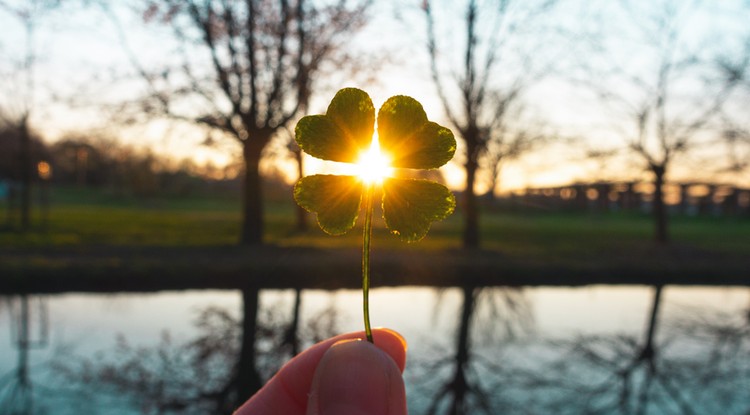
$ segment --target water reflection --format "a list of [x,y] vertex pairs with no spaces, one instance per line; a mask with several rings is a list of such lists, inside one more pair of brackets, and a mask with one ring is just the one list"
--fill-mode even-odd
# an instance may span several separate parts
[[[406,375],[411,414],[527,414],[531,413],[594,414],[695,414],[714,413],[747,415],[750,404],[750,326],[746,289],[716,289],[724,293],[705,301],[722,310],[678,305],[675,296],[685,290],[672,287],[639,288],[632,292],[649,301],[633,302],[627,312],[636,315],[641,327],[622,329],[620,316],[602,316],[601,320],[617,327],[596,326],[581,316],[576,317],[581,330],[577,333],[550,330],[559,320],[573,318],[558,307],[551,313],[534,302],[542,291],[557,293],[561,305],[593,298],[571,289],[519,289],[464,287],[438,293],[433,317],[428,306],[415,313],[410,307],[428,294],[430,289],[395,289],[375,292],[377,303],[393,309],[388,317],[401,314],[401,320],[392,322],[411,341]],[[48,354],[52,364],[32,362],[34,353],[15,348],[17,360],[10,361],[8,353],[0,353],[0,372],[6,372],[2,365],[19,364],[10,373],[17,384],[40,385],[26,390],[35,410],[8,412],[9,405],[0,405],[0,413],[177,414],[229,413],[246,396],[239,387],[244,365],[241,349],[252,343],[252,376],[257,376],[258,385],[271,376],[286,359],[313,343],[334,334],[359,328],[359,314],[354,312],[348,320],[349,302],[359,305],[359,292],[326,293],[296,290],[292,292],[246,292],[240,304],[237,292],[201,301],[198,309],[186,306],[170,312],[165,305],[203,293],[167,293],[149,297],[146,308],[138,295],[124,311],[129,315],[140,313],[153,326],[165,329],[156,342],[131,329],[144,324],[123,316],[115,316],[117,339],[113,348],[83,342],[66,348],[53,342]],[[41,335],[43,302],[26,298],[28,337],[13,335],[14,344],[45,344]],[[50,298],[51,316],[61,317],[60,310],[72,308],[69,303],[83,300]],[[13,299],[13,321],[23,322],[24,297]],[[170,313],[192,320],[188,334],[168,319]],[[596,291],[612,302],[624,295],[619,289],[602,287]],[[743,290],[743,303],[738,307],[736,291]],[[697,290],[690,298],[711,298]],[[582,313],[598,313],[579,304]],[[24,325],[13,323],[14,334]]]
[[[483,344],[500,344],[532,329],[533,320],[530,305],[522,290],[510,288],[487,288],[467,286],[461,289],[462,297],[458,312],[458,319],[455,334],[455,348],[453,354],[433,361],[416,361],[427,368],[422,375],[424,383],[430,385],[422,393],[432,397],[425,403],[426,408],[425,413],[429,415],[442,414],[453,415],[475,413],[495,413],[492,398],[495,392],[488,388],[481,370],[476,367],[482,365],[481,361],[476,362],[473,339],[479,337]],[[437,384],[433,384],[435,379],[442,378]]]
[[[253,392],[246,393],[241,388],[246,386],[242,382],[257,376],[258,387],[275,373],[283,362],[290,358],[293,347],[306,347],[338,332],[336,311],[329,308],[305,318],[300,317],[301,291],[294,301],[290,317],[285,304],[277,303],[260,309],[258,298],[252,298],[254,293],[243,293],[245,315],[239,318],[223,307],[208,307],[200,310],[193,323],[197,335],[185,342],[174,342],[168,330],[164,331],[158,344],[154,346],[138,346],[131,344],[124,335],[119,335],[114,348],[91,357],[64,356],[56,360],[55,368],[66,384],[79,384],[77,390],[120,397],[119,406],[132,408],[132,413],[161,414],[229,414]],[[248,303],[254,300],[255,313],[252,336],[246,335],[248,312]],[[253,343],[251,364],[242,351],[248,341]],[[290,337],[294,338],[297,346],[290,346]],[[293,336],[289,334],[292,327],[297,327]],[[87,395],[86,400],[93,401],[93,397]],[[251,369],[244,367],[250,363]]]
[[[677,413],[692,414],[694,410],[686,404],[681,392],[672,382],[670,371],[662,364],[664,357],[661,351],[662,346],[656,343],[657,330],[664,286],[655,286],[653,290],[653,295],[644,335],[641,339],[633,335],[587,336],[550,343],[551,348],[565,351],[555,360],[547,363],[555,370],[549,372],[525,371],[525,381],[545,390],[547,398],[539,402],[540,410],[563,408],[571,413],[610,414],[647,414],[650,407],[665,405],[677,408]],[[656,387],[661,387],[664,394],[657,393]],[[670,402],[660,402],[666,399]]]
[[242,291],[243,316],[240,335],[241,339],[239,352],[235,374],[229,388],[234,390],[235,395],[232,406],[236,407],[261,387],[263,383],[257,365],[258,357],[256,354],[256,345],[259,335],[258,318],[259,300],[260,290],[257,288],[247,288]]
[[653,296],[643,335],[616,334],[606,335],[588,335],[545,343],[541,353],[548,355],[541,364],[515,368],[515,378],[512,382],[527,396],[520,405],[531,413],[592,414],[706,414],[710,413],[741,414],[750,413],[750,341],[750,326],[743,310],[730,314],[701,309],[684,310],[683,314],[668,320],[661,317],[664,287],[652,287]]
[[0,377],[0,414],[19,415],[30,415],[34,413],[34,397],[32,380],[30,375],[29,360],[29,354],[31,350],[46,347],[48,342],[48,314],[45,302],[41,298],[31,299],[25,294],[16,299],[7,299],[6,304],[10,317],[10,334],[11,342],[17,352],[17,361],[15,369]]

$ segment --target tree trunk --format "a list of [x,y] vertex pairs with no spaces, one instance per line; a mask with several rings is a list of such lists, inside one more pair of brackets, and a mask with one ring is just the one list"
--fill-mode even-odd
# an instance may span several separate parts
[[[307,211],[299,205],[300,204],[295,203],[296,213],[296,223],[295,230],[299,232],[303,232],[308,229],[308,225],[307,218],[308,218]],[[301,179],[304,175],[303,154],[301,149],[298,146],[294,151],[296,161],[298,170],[298,178]]]
[[234,408],[238,407],[257,391],[261,388],[262,384],[256,365],[256,344],[257,322],[259,303],[259,290],[256,288],[246,288],[242,290],[243,306],[243,312],[241,348],[239,359],[237,365],[237,370],[235,403]]
[[664,199],[663,189],[664,183],[664,177],[666,172],[666,168],[663,164],[658,166],[651,166],[651,169],[654,175],[654,186],[655,186],[653,198],[653,214],[655,222],[655,239],[657,243],[664,244],[668,243],[668,220],[667,211]]
[[468,153],[467,161],[465,165],[466,173],[466,186],[463,195],[464,222],[463,239],[463,247],[467,249],[474,249],[479,247],[479,216],[477,198],[474,188],[476,177],[476,173],[478,165],[475,159],[471,155],[473,150],[469,148]]
[[30,133],[28,129],[28,119],[24,118],[20,126],[20,158],[21,199],[20,203],[21,211],[21,228],[24,232],[30,228],[31,220],[31,203],[32,175],[33,169],[31,151],[31,140]]
[[243,142],[243,153],[245,165],[245,174],[243,186],[243,220],[242,224],[240,244],[244,245],[255,246],[262,245],[263,241],[263,209],[262,182],[259,169],[260,162],[263,145],[258,144],[265,141],[257,139],[247,140]]

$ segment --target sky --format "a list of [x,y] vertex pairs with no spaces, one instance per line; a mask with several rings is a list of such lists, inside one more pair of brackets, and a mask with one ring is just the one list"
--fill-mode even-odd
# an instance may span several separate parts
[[[115,129],[102,107],[136,95],[142,84],[111,81],[135,72],[126,48],[136,51],[137,60],[150,67],[157,66],[169,59],[173,47],[168,28],[154,24],[147,25],[124,3],[117,3],[116,18],[112,19],[95,6],[88,8],[66,2],[64,8],[41,15],[33,42],[36,59],[34,76],[36,88],[31,104],[33,125],[51,142],[71,134],[86,134],[91,130],[117,136],[119,140],[179,159],[190,158],[200,164],[210,162],[219,166],[232,162],[238,155],[239,146],[228,140],[213,148],[202,145],[208,134],[205,130],[178,123],[162,121]],[[590,160],[585,154],[592,149],[621,149],[624,144],[618,128],[628,128],[629,119],[611,115],[591,91],[577,83],[582,61],[588,65],[616,64],[635,73],[648,70],[651,57],[637,42],[641,28],[631,22],[647,22],[654,1],[632,1],[635,19],[625,10],[615,6],[591,7],[583,0],[561,0],[557,8],[538,19],[546,23],[554,22],[555,44],[545,43],[548,35],[530,35],[532,39],[511,47],[507,53],[548,59],[553,69],[528,89],[524,100],[529,120],[546,124],[562,137],[579,140],[574,144],[560,143],[531,153],[506,165],[500,181],[503,191],[539,186],[562,185],[571,182],[644,177],[641,161],[628,156],[605,161]],[[386,58],[373,69],[374,83],[357,80],[339,80],[343,85],[360,87],[370,93],[377,109],[389,96],[400,94],[412,96],[422,102],[430,119],[448,125],[430,76],[423,17],[417,0],[388,0],[374,2],[368,26],[352,39],[352,48]],[[690,16],[683,45],[702,47],[707,44],[705,57],[715,56],[750,36],[738,9],[750,16],[750,5],[744,8],[741,0],[725,0],[720,2],[706,2],[704,8]],[[4,76],[0,84],[7,92],[20,82],[13,65],[19,65],[26,43],[25,33],[19,19],[0,8],[0,72]],[[463,35],[459,2],[435,2],[437,31],[447,50],[461,51]],[[709,177],[709,172],[695,168],[722,156],[714,146],[703,148],[676,164],[671,178],[694,180]],[[443,170],[450,187],[462,188],[463,174],[460,155]],[[605,29],[617,30],[601,38],[608,60],[597,59],[586,37]],[[330,86],[319,90],[312,102],[311,112],[322,113],[336,90]],[[490,74],[501,85],[517,76],[518,68],[499,67]],[[734,181],[750,187],[746,175],[724,175],[717,180]],[[313,159],[307,159],[308,173],[314,173],[329,167]],[[640,99],[636,93],[623,88],[619,92],[636,102]],[[444,69],[450,74],[461,57],[459,53]],[[485,192],[484,176],[480,176],[479,192]],[[291,159],[280,163],[291,170]],[[1,104],[7,110],[9,93]],[[22,4],[21,0],[4,3]]]

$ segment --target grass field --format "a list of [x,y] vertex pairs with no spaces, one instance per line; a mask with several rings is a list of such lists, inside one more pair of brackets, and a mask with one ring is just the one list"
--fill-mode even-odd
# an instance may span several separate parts
[[[303,233],[293,233],[295,208],[290,198],[274,198],[265,207],[266,229],[265,248],[250,250],[237,246],[241,216],[239,203],[229,198],[162,198],[140,199],[81,189],[55,189],[51,196],[52,203],[46,215],[35,210],[33,228],[25,233],[4,225],[6,206],[0,206],[0,291],[93,289],[109,290],[232,287],[249,277],[260,285],[290,287],[306,284],[312,287],[342,287],[356,282],[360,258],[361,224],[348,234],[337,238],[321,232],[310,216],[310,229]],[[374,221],[373,245],[376,268],[387,285],[430,284],[452,286],[473,278],[477,284],[591,284],[604,283],[649,284],[654,283],[750,285],[750,218],[674,217],[671,222],[672,243],[663,247],[652,242],[652,221],[648,215],[615,213],[601,214],[547,212],[483,212],[481,217],[482,251],[461,251],[461,212],[435,225],[423,241],[409,245],[388,234],[379,218]]]
[[[237,243],[240,221],[240,204],[229,198],[194,197],[188,198],[141,199],[114,195],[104,191],[62,188],[53,190],[49,209],[45,215],[35,208],[32,231],[22,233],[6,228],[0,234],[0,247],[40,247],[101,245],[120,246],[205,246],[230,245]],[[592,252],[626,248],[635,245],[649,244],[652,238],[652,220],[647,214],[620,214],[552,213],[547,212],[517,213],[483,212],[481,222],[483,248],[501,251],[508,254],[565,255],[582,250]],[[692,217],[677,216],[670,220],[673,243],[690,245],[698,248],[750,254],[750,218]],[[310,217],[310,230],[305,233],[293,233],[294,221],[293,201],[276,199],[265,203],[266,243],[281,246],[348,247],[359,246],[361,237],[358,227],[345,236],[333,237],[324,234],[315,226],[314,217]],[[380,220],[376,220],[374,247],[429,250],[460,247],[461,213],[457,212],[445,221],[437,223],[422,242],[407,245],[388,235]],[[7,213],[7,207],[0,204],[0,228]]]

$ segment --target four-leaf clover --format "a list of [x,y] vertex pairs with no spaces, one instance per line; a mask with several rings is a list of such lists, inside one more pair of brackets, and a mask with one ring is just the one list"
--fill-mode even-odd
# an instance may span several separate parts
[[[379,110],[377,118],[378,141],[382,152],[388,155],[394,168],[417,169],[436,169],[448,162],[456,151],[456,142],[450,130],[428,120],[425,112],[418,100],[405,96],[395,96],[388,99]],[[304,116],[298,123],[295,132],[297,142],[304,151],[317,158],[338,162],[355,163],[362,152],[370,148],[375,127],[375,112],[373,104],[367,93],[355,88],[346,88],[339,91],[332,100],[325,115]],[[418,241],[426,235],[432,222],[444,219],[455,209],[455,197],[445,186],[433,181],[390,177],[383,180],[382,212],[387,228],[403,240],[409,242]],[[369,185],[356,176],[318,174],[304,177],[295,185],[294,196],[298,204],[307,210],[316,213],[319,225],[326,232],[333,235],[341,235],[353,229]]]

